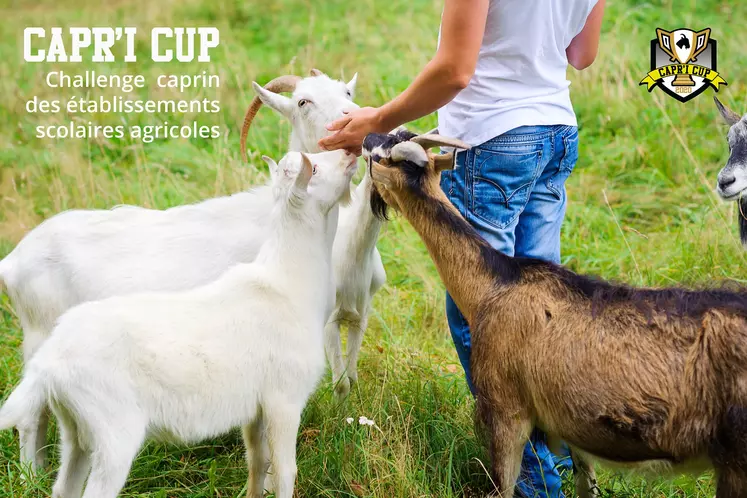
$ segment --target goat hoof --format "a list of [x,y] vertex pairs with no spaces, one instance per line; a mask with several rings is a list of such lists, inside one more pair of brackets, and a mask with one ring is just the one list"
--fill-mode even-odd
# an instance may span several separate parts
[[351,386],[357,383],[358,381],[358,377],[357,373],[353,373],[348,376]]
[[345,399],[349,395],[351,387],[351,383],[349,377],[345,376],[336,384],[334,392],[336,400],[340,400]]

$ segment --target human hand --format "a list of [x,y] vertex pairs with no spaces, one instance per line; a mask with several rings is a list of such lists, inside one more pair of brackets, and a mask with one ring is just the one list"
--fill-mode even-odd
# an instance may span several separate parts
[[344,116],[327,125],[326,129],[337,132],[322,139],[317,144],[324,150],[328,150],[345,149],[359,156],[361,153],[363,140],[369,133],[381,131],[381,121],[379,108],[368,107],[358,109],[346,112]]

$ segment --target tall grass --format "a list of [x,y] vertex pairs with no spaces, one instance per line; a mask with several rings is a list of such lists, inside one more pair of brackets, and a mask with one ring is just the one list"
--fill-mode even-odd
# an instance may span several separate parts
[[[222,0],[81,2],[4,0],[0,5],[0,86],[0,255],[4,255],[35,225],[65,208],[104,208],[123,203],[163,208],[234,192],[264,181],[266,173],[259,154],[281,157],[287,144],[288,125],[263,108],[249,136],[251,164],[241,164],[237,131],[251,96],[251,80],[263,82],[285,71],[303,75],[313,66],[339,77],[359,72],[357,103],[378,105],[402,91],[435,49],[442,2],[434,0],[364,0],[356,1],[253,0],[249,2]],[[747,15],[747,6],[737,2],[702,0],[640,2],[622,0],[609,3],[598,62],[582,73],[571,71],[572,95],[579,118],[581,143],[580,160],[568,183],[569,207],[563,234],[563,262],[573,269],[639,285],[710,285],[726,279],[747,282],[745,253],[739,248],[734,206],[719,202],[713,191],[716,174],[727,157],[725,133],[708,93],[684,105],[656,91],[650,94],[637,84],[648,70],[649,42],[658,27],[711,27],[719,45],[719,69],[730,84],[719,96],[737,110],[746,110],[747,36],[740,21]],[[361,380],[348,401],[336,405],[326,382],[305,410],[299,441],[298,496],[450,497],[483,495],[490,487],[486,453],[472,428],[472,403],[450,342],[443,312],[443,287],[420,240],[403,220],[397,218],[386,227],[379,244],[388,274],[388,283],[377,296],[361,359]],[[45,86],[43,77],[50,70],[116,72],[147,75],[211,72],[221,75],[221,88],[190,92],[185,98],[220,98],[222,111],[215,115],[97,116],[30,115],[24,111],[27,99],[84,95],[76,90],[55,91]],[[149,443],[136,460],[124,496],[181,497],[243,497],[246,474],[239,435],[233,434],[189,448]],[[22,62],[22,28],[26,26],[102,26],[138,26],[137,64],[26,64]],[[180,122],[223,126],[227,133],[215,140],[161,140],[149,144],[128,140],[36,140],[35,125],[88,119],[102,124]],[[156,64],[150,61],[147,34],[153,26],[219,26],[222,43],[209,64]],[[711,475],[661,480],[604,472],[600,485],[609,496],[713,496]],[[16,436],[8,430],[0,435],[0,497],[22,498],[48,496],[52,475],[30,482],[21,481]],[[21,331],[6,297],[0,299],[0,390],[6,396],[21,374]],[[132,98],[175,98],[179,95],[152,86],[136,93]],[[427,130],[436,123],[432,115],[411,125],[416,130]],[[357,424],[361,414],[377,422],[375,428]]]

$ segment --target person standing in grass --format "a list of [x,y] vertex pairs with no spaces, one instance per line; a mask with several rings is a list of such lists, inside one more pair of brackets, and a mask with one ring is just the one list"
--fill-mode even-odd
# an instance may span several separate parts
[[[494,248],[506,254],[560,262],[560,231],[566,208],[565,181],[573,170],[578,156],[577,120],[569,96],[568,64],[581,71],[593,63],[597,54],[605,0],[445,0],[437,53],[402,94],[379,108],[359,108],[327,126],[334,134],[319,141],[320,147],[330,150],[344,148],[359,154],[364,137],[370,132],[386,132],[437,110],[439,134],[460,139],[474,147],[456,154],[455,170],[443,172],[441,185],[451,202]],[[518,490],[526,497],[562,497],[559,467],[569,464],[548,452],[543,433],[534,431],[525,450]],[[451,333],[470,388],[475,393],[470,377],[470,328],[447,292],[446,312]]]

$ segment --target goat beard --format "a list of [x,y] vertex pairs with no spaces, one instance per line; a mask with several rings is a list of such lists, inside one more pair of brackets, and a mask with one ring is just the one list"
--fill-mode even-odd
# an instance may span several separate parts
[[389,221],[388,212],[388,204],[384,200],[375,184],[374,184],[371,192],[370,201],[371,208],[374,215],[377,218],[384,221]]
[[743,247],[747,250],[747,195],[741,195],[738,201],[738,212],[740,237]]

